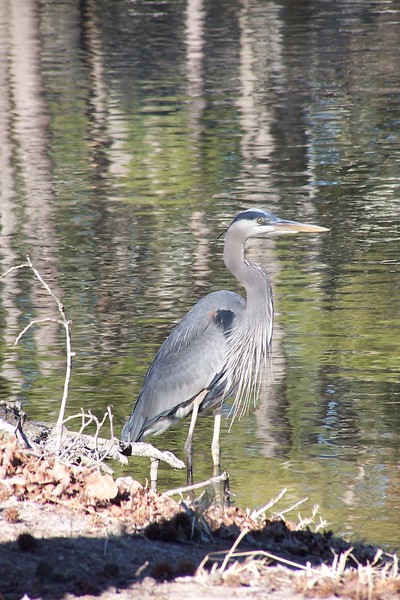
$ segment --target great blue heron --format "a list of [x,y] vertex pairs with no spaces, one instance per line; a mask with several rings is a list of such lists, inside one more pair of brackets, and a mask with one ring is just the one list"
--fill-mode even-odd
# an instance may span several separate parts
[[193,435],[198,413],[208,409],[215,409],[215,419],[212,452],[214,467],[214,475],[220,472],[220,451],[219,438],[222,403],[230,396],[234,396],[233,415],[242,414],[246,409],[251,398],[257,396],[264,368],[268,362],[272,335],[273,319],[273,301],[271,285],[266,270],[261,266],[250,262],[245,256],[245,244],[248,239],[269,234],[328,231],[326,228],[280,219],[269,212],[256,208],[251,208],[237,215],[226,231],[223,257],[227,268],[248,293],[246,299],[231,291],[216,291],[200,299],[173,330],[159,349],[148,370],[140,393],[131,415],[124,426],[121,437],[122,441],[131,442],[141,441],[151,434],[160,435],[176,421],[192,413],[191,421],[185,447],[188,483],[193,482]]

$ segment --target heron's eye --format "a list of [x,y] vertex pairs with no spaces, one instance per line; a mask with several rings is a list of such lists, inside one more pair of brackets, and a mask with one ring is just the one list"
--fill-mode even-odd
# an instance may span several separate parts
[[264,219],[260,217],[258,218],[257,219],[257,223],[261,225],[264,224]]

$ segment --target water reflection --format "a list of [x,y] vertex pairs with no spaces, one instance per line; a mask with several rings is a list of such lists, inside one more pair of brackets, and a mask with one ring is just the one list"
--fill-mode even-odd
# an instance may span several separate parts
[[[229,467],[239,504],[260,505],[286,485],[291,502],[307,494],[334,527],[381,542],[398,543],[400,366],[398,358],[399,320],[399,93],[398,82],[400,11],[394,3],[340,1],[329,4],[316,0],[307,3],[244,1],[166,3],[93,0],[78,4],[69,0],[54,3],[29,1],[17,8],[7,0],[0,0],[0,173],[1,215],[0,258],[3,271],[30,255],[66,306],[73,325],[75,356],[70,412],[84,405],[100,412],[113,403],[116,426],[122,425],[154,353],[171,328],[200,296],[219,288],[237,289],[223,265],[218,237],[238,210],[255,202],[283,216],[325,225],[332,230],[324,239],[281,239],[250,248],[252,258],[266,265],[274,283],[276,310],[273,378],[258,407],[229,431],[229,422],[223,422],[223,462]],[[58,329],[36,328],[15,353],[9,350],[15,335],[31,318],[55,313],[47,296],[26,272],[13,272],[2,289],[1,314],[2,397],[21,399],[32,416],[55,419],[63,382],[64,348]],[[212,416],[202,419],[196,437],[198,477],[209,476]],[[188,423],[183,423],[160,439],[160,446],[181,453]],[[181,483],[182,474],[163,471],[164,486]],[[148,465],[139,465],[138,477],[147,477]]]

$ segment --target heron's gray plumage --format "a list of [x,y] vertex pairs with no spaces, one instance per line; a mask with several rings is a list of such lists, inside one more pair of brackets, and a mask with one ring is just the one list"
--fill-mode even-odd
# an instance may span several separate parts
[[166,430],[172,423],[193,411],[192,421],[185,450],[191,464],[191,439],[198,411],[212,408],[219,409],[228,395],[234,398],[232,414],[241,416],[252,398],[256,399],[261,381],[269,359],[273,322],[273,305],[271,284],[264,268],[248,261],[245,256],[245,244],[247,239],[271,233],[286,233],[304,231],[314,232],[326,230],[319,227],[283,220],[270,213],[257,208],[253,208],[238,214],[226,231],[224,249],[224,263],[231,273],[246,290],[246,299],[231,291],[220,291],[212,293],[201,299],[186,315],[161,346],[147,372],[142,389],[132,413],[123,429],[121,437],[123,441],[140,441],[151,434],[159,434]]
[[[191,410],[191,402],[201,391],[210,387],[209,394],[205,397],[201,410],[212,407],[219,399],[215,397],[214,386],[218,383],[221,388],[226,377],[224,368],[226,361],[227,339],[229,335],[228,322],[234,323],[235,319],[245,309],[245,300],[232,291],[216,291],[203,298],[190,310],[165,341],[157,353],[146,375],[142,389],[132,414],[124,427],[122,435],[123,440],[139,441],[151,434],[159,434],[166,430],[172,423],[188,414]],[[220,315],[224,310],[232,316],[230,320],[227,315]],[[159,400],[162,399],[162,409],[160,410]]]

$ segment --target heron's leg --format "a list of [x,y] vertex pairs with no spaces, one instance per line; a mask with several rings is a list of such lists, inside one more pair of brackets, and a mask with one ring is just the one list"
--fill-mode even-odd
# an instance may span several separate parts
[[[214,466],[214,478],[221,474],[220,466],[221,450],[219,438],[220,438],[221,415],[222,405],[215,411],[214,429],[212,443],[211,447]],[[214,484],[215,503],[222,506],[229,503],[229,478],[228,476],[221,482]]]
[[158,471],[159,463],[159,459],[152,458],[151,460],[150,477],[150,490],[156,492],[157,490]]
[[187,438],[184,447],[186,459],[187,473],[187,485],[193,485],[193,435],[198,413],[199,404],[195,401],[193,408],[190,425]]
[[220,444],[219,440],[220,436],[221,416],[221,406],[215,412],[214,426],[213,437],[211,447],[212,456],[213,460],[214,468],[214,476],[218,476],[220,473]]
[[187,469],[187,484],[192,486],[193,482],[193,436],[197,418],[198,413],[200,405],[205,396],[207,392],[206,389],[195,398],[193,405],[191,420],[187,437],[184,448],[185,452]]

